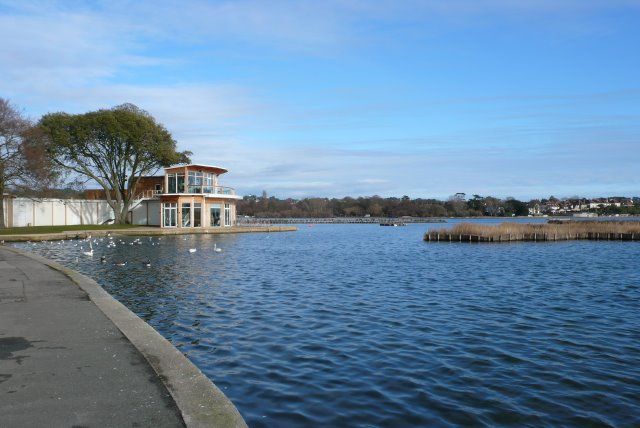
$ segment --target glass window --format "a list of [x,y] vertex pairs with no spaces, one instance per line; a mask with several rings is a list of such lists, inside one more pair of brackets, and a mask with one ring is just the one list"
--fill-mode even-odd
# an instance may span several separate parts
[[177,193],[185,193],[184,186],[185,188],[185,183],[184,174],[177,174]]
[[224,222],[225,226],[231,226],[231,213],[230,204],[224,204]]
[[175,179],[176,175],[174,174],[168,174],[168,193],[176,193],[176,183]]
[[220,222],[221,220],[221,208],[220,204],[211,204],[210,207],[210,226],[214,227],[218,227],[222,224]]
[[181,216],[182,214],[182,227],[191,227],[191,204],[189,203],[182,203]]
[[193,212],[193,227],[201,227],[201,223],[202,205],[201,203],[194,203]]
[[203,172],[190,171],[188,174],[188,193],[202,193],[203,177]]
[[175,227],[177,218],[177,203],[164,203],[163,206],[163,223],[164,227]]
[[203,180],[203,188],[202,192],[205,193],[209,194],[213,193],[213,177],[211,173],[204,173]]

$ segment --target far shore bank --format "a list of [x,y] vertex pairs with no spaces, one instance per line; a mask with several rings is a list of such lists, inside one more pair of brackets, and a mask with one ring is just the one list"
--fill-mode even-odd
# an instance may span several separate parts
[[244,226],[205,228],[170,228],[148,227],[114,228],[78,230],[67,230],[58,232],[40,233],[0,234],[0,240],[6,242],[47,241],[74,239],[84,239],[89,236],[100,237],[109,235],[130,236],[157,236],[176,235],[199,234],[221,234],[244,233],[263,233],[296,231],[298,229],[294,226],[260,226],[257,225],[253,226]]

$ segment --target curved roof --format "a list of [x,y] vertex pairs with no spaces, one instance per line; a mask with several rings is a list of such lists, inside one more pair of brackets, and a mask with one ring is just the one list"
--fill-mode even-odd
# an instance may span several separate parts
[[177,169],[182,169],[186,168],[192,170],[205,170],[214,173],[218,175],[228,172],[228,170],[224,168],[216,166],[211,165],[197,164],[185,164],[181,165],[177,165],[165,168],[165,171],[169,171]]

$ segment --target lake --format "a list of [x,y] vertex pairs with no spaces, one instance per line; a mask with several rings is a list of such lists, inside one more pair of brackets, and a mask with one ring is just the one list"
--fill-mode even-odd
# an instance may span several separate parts
[[[116,248],[106,248],[106,240],[96,246],[93,259],[80,254],[78,241],[40,244],[16,244],[89,275],[185,353],[234,402],[250,426],[391,426],[515,425],[632,426],[640,423],[640,242],[582,241],[496,244],[424,243],[421,238],[427,228],[444,226],[415,224],[396,228],[373,225],[301,225],[298,232],[262,234],[166,236],[161,239],[141,238],[142,245],[129,245],[134,238],[116,238]],[[112,262],[127,259],[127,266],[117,268]],[[152,267],[144,267],[143,260],[149,259]],[[222,252],[212,251],[215,242]],[[100,264],[102,254],[109,263]]]

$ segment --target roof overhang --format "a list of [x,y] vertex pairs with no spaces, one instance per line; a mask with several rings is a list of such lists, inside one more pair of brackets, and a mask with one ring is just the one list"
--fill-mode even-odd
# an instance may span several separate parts
[[194,171],[202,171],[211,172],[217,175],[221,175],[229,171],[224,168],[218,166],[199,164],[187,164],[185,165],[177,165],[165,168],[165,172],[173,172],[186,169]]

